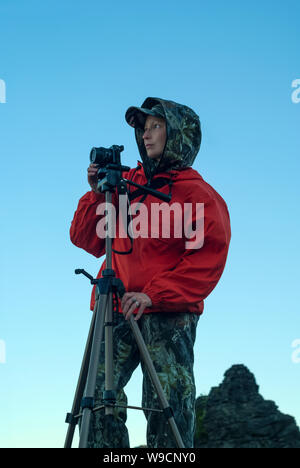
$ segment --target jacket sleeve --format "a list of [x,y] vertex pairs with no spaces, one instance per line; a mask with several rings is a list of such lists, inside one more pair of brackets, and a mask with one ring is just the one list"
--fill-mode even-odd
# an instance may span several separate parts
[[[97,208],[99,204],[105,202],[105,197],[104,193],[97,194],[92,191],[88,191],[79,201],[78,206],[71,223],[70,232],[70,239],[74,245],[85,250],[96,257],[100,257],[105,254],[105,239],[98,236],[97,233],[97,224],[103,215],[97,215]],[[115,203],[116,194],[113,194],[112,203]]]
[[[102,257],[105,253],[105,238],[97,235],[97,223],[103,218],[104,214],[97,214],[97,209],[101,203],[105,203],[105,193],[96,193],[92,191],[89,191],[79,200],[76,212],[74,214],[70,229],[70,238],[72,243],[78,247],[83,249],[96,257]],[[116,208],[117,212],[118,200],[117,190],[112,195],[112,203]],[[129,178],[133,175],[136,169],[132,169],[128,172],[124,172],[122,177]]]
[[[211,199],[204,203],[204,210],[203,245],[196,249],[186,249],[175,267],[171,270],[155,276],[144,288],[143,292],[151,298],[154,307],[159,304],[165,311],[174,312],[184,310],[186,307],[195,306],[206,298],[216,286],[221,276],[225,266],[231,234],[229,214],[225,202],[221,203],[219,200]],[[197,214],[193,214],[191,219],[194,226]]]

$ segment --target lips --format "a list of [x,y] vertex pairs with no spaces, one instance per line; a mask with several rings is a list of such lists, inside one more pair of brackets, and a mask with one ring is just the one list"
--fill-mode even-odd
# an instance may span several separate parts
[[153,146],[153,144],[146,144],[145,147],[147,148]]

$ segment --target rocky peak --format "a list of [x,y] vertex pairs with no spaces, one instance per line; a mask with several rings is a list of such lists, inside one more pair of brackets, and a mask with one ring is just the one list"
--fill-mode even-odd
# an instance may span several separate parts
[[238,364],[233,366],[225,372],[223,382],[218,386],[212,388],[208,396],[200,396],[196,402],[196,420],[195,447],[210,448],[300,448],[300,432],[293,417],[280,412],[273,401],[265,400],[259,393],[259,389],[254,376],[245,365]]
[[211,397],[216,397],[219,401],[221,397],[225,401],[229,401],[239,403],[243,403],[247,402],[251,399],[256,399],[261,397],[258,392],[259,388],[256,383],[254,375],[250,372],[246,366],[239,364],[233,366],[225,372],[223,381],[220,386],[212,389],[212,393]]

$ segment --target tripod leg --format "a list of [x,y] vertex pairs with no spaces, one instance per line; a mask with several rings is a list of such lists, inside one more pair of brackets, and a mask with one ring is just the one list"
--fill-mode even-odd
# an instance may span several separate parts
[[[110,292],[108,296],[107,311],[106,319],[105,336],[105,371],[106,369],[105,378],[105,383],[104,402],[112,399],[112,402],[115,402],[114,385],[114,380],[113,343],[113,321],[112,298],[112,293]],[[105,415],[113,415],[113,407],[105,406]]]
[[161,407],[167,419],[172,431],[177,444],[179,448],[184,448],[184,445],[173,415],[172,411],[164,394],[161,384],[159,380],[152,361],[150,355],[146,346],[139,328],[137,323],[132,316],[130,316],[129,323],[135,338],[141,354],[143,360],[148,371],[153,384],[156,390]]
[[94,331],[95,320],[98,301],[98,299],[96,299],[94,310],[87,341],[85,349],[79,377],[72,406],[72,410],[71,414],[68,414],[66,422],[69,422],[69,424],[65,441],[64,448],[71,448],[75,429],[77,422],[75,417],[79,412],[86,381],[88,369],[88,361],[89,363],[93,335]]
[[108,296],[104,294],[99,297],[97,306],[94,329],[92,346],[91,349],[89,367],[87,376],[85,392],[82,407],[83,407],[80,433],[79,448],[86,448],[87,446],[89,431],[91,414],[93,407],[93,402],[95,391],[101,344],[103,336],[104,323],[106,314]]

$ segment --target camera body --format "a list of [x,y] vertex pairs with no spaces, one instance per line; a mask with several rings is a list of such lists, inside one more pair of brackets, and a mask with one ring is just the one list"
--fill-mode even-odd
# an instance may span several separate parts
[[90,152],[90,162],[99,166],[97,174],[98,182],[98,190],[104,191],[108,187],[112,189],[114,187],[119,183],[121,175],[121,171],[128,168],[122,167],[121,162],[120,153],[124,150],[124,146],[113,145],[109,148],[99,147],[93,147]]

